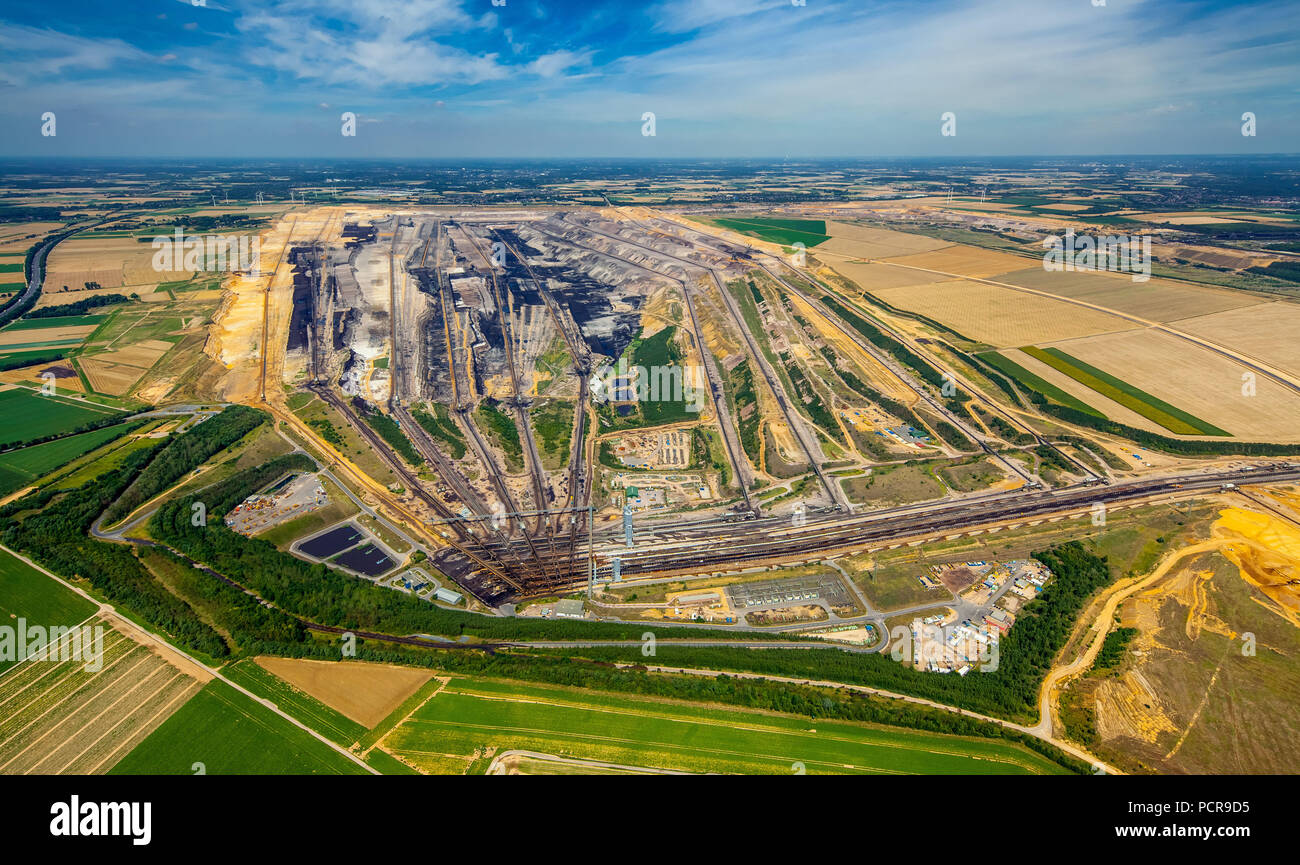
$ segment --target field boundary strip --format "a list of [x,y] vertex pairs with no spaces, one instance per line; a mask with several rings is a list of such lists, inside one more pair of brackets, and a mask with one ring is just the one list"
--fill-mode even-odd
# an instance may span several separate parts
[[1105,397],[1135,412],[1175,434],[1229,436],[1229,433],[1169,404],[1134,386],[1055,348],[1043,349],[1031,345],[1020,347],[1020,351],[1047,365]]

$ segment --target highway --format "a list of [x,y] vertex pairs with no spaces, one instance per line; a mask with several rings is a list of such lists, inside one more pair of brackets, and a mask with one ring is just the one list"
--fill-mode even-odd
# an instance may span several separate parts
[[[35,304],[42,289],[45,272],[45,265],[49,254],[60,243],[78,233],[99,227],[123,218],[122,212],[118,211],[96,222],[62,231],[43,240],[32,258],[31,275],[21,294],[10,299],[0,311],[0,326],[19,317]],[[151,211],[132,215],[147,215]]]

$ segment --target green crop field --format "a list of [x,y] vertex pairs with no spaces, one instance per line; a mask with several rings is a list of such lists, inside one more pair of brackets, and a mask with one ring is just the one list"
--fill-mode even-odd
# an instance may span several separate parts
[[829,240],[824,220],[809,220],[747,217],[745,218],[720,218],[712,220],[714,225],[767,241],[789,246],[796,242],[801,242],[809,249]]
[[364,769],[284,719],[219,680],[214,680],[177,711],[115,766],[109,774],[122,775],[155,774],[195,774],[194,763],[202,763],[206,774],[367,774]]
[[38,349],[12,352],[0,354],[0,370],[16,369],[25,366],[52,362],[63,358],[68,354],[69,349]]
[[[97,606],[7,552],[0,550],[0,624],[14,626],[18,617],[25,618],[31,625],[52,626],[71,626],[84,621],[95,612]],[[13,661],[0,661],[0,673],[14,665]]]
[[809,774],[941,773],[988,774],[1056,773],[1064,771],[1043,757],[1011,743],[849,723],[697,706],[637,697],[494,680],[455,678],[385,737],[380,747],[430,772],[469,767],[473,771],[485,771],[488,761],[472,759],[476,749],[521,750],[628,766],[691,772],[793,774],[802,770]]
[[1131,385],[1056,348],[1043,349],[1027,345],[1020,350],[1114,401],[1132,410],[1172,432],[1185,435],[1203,435],[1226,436],[1230,434]]
[[0,454],[0,495],[7,494],[28,484],[32,481],[118,437],[126,431],[128,425],[116,425]]
[[14,616],[22,616],[35,623],[54,625],[69,625],[79,623],[95,612],[96,605],[4,550],[0,550],[0,623]]
[[1023,387],[1037,392],[1043,396],[1061,405],[1076,409],[1099,418],[1104,418],[1103,414],[1070,394],[1025,369],[997,351],[981,352],[976,356],[1000,372],[1012,378]]
[[100,419],[114,412],[105,408],[84,403],[75,403],[60,397],[41,395],[37,392],[21,388],[0,391],[0,444],[10,444],[71,430],[89,422]]
[[245,659],[223,669],[223,675],[260,697],[269,699],[285,712],[333,741],[346,747],[358,741],[366,731],[365,727],[290,685],[261,667],[253,659]]
[[103,314],[90,315],[54,316],[45,318],[23,319],[15,322],[4,329],[9,331],[31,330],[70,326],[99,324],[109,317]]
[[[101,448],[84,459],[40,479],[42,486],[49,484],[55,489],[72,489],[81,485],[119,467],[127,457],[136,451],[159,445],[159,440],[142,435],[134,435]],[[140,428],[141,432],[150,429],[151,425]]]

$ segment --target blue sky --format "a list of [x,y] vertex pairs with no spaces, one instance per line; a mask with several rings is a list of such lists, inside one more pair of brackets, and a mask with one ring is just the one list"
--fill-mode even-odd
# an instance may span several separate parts
[[[202,0],[1,2],[0,25],[0,155],[313,157],[710,156],[727,157],[1300,152],[1300,3],[1151,0],[943,0],[805,0],[655,0],[649,1],[491,0]],[[57,117],[57,136],[41,137],[41,114],[51,110]],[[344,110],[358,115],[356,137],[339,134]],[[1242,113],[1257,115],[1257,136],[1241,136]],[[941,114],[956,114],[956,136],[941,136]],[[644,112],[656,114],[656,136],[641,135]]]

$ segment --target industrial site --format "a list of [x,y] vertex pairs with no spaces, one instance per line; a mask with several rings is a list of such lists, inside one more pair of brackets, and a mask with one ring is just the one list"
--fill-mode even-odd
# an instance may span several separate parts
[[[10,4],[1,16],[0,253],[0,775],[27,775],[14,824],[94,843],[192,847],[202,818],[248,799],[252,775],[282,821],[309,827],[274,843],[298,854],[348,855],[349,831],[317,829],[320,806],[273,776],[428,776],[871,775],[872,810],[910,850],[948,815],[933,791],[979,792],[964,805],[1025,800],[986,776],[1071,775],[1048,814],[1014,821],[1021,846],[1126,837],[1239,837],[1285,801],[1207,779],[1300,773],[1300,164],[1294,96],[1300,23],[1277,3],[796,2],[744,0],[636,3],[278,0],[109,5]],[[1153,796],[1100,776],[1161,775],[1193,780]],[[351,823],[374,809],[340,784]],[[275,848],[223,828],[246,852]],[[951,788],[913,776],[973,776]]]
[[[216,217],[259,220],[260,264],[215,279],[220,301],[151,334],[166,347],[141,377],[154,389],[105,395],[93,358],[157,316],[120,293],[208,296],[180,281],[90,289],[106,306],[64,361],[41,361],[10,373],[12,399],[50,400],[24,381],[79,383],[60,403],[134,430],[28,486],[16,474],[8,500],[14,508],[45,486],[147,458],[153,462],[87,529],[98,544],[131,546],[144,573],[184,594],[224,587],[253,596],[320,649],[351,634],[392,651],[559,651],[617,663],[634,645],[695,663],[729,650],[770,649],[728,663],[757,672],[812,669],[759,662],[790,643],[881,667],[875,675],[921,697],[993,686],[1010,712],[979,696],[965,706],[1010,720],[1064,755],[1131,772],[1180,726],[1151,681],[1168,670],[1145,587],[1180,585],[1196,555],[1238,556],[1249,531],[1288,532],[1300,470],[1294,427],[1277,423],[1300,409],[1300,378],[1286,341],[1235,341],[1208,319],[1284,318],[1295,303],[1285,290],[1224,288],[1196,282],[1175,257],[1160,277],[1138,287],[1119,274],[1044,270],[1039,248],[1059,231],[1089,232],[1086,216],[1060,217],[1048,192],[1035,210],[923,195],[843,205],[798,204],[757,212],[718,201],[698,206],[397,206],[369,201],[293,205]],[[401,726],[381,740],[380,757],[415,771],[551,772],[571,758],[474,749],[463,762],[429,763]],[[305,679],[260,658],[230,667],[240,687],[289,687],[298,699],[337,701],[318,669]],[[1288,567],[1243,561],[1237,581],[1275,615],[1296,621]],[[1056,665],[1031,691],[1016,690],[1029,642],[1077,646],[1084,660]],[[1116,615],[1099,637],[1041,628],[1043,609],[1087,603],[1081,623]],[[232,619],[203,652],[237,652],[236,635],[283,633]],[[1242,248],[1238,279],[1287,255]],[[76,227],[48,242],[44,267],[57,274]],[[202,590],[174,571],[185,560],[217,583]],[[1089,349],[1122,337],[1144,360]],[[37,446],[19,446],[15,468],[40,464]],[[1193,389],[1183,374],[1191,358],[1206,362]],[[1157,228],[1172,249],[1181,229]],[[1209,612],[1189,588],[1194,618]],[[63,299],[41,292],[38,309]]]

